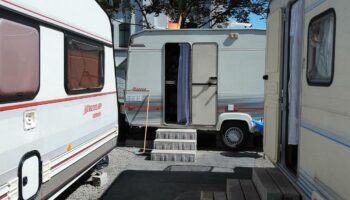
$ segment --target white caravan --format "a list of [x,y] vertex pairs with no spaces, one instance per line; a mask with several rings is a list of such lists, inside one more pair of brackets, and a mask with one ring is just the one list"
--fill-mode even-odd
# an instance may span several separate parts
[[268,16],[267,37],[267,55],[265,91],[265,111],[264,150],[267,156],[288,175],[290,179],[303,194],[305,199],[349,199],[350,195],[350,133],[349,129],[350,119],[349,95],[350,82],[349,78],[350,74],[349,66],[350,60],[348,53],[350,42],[348,38],[350,32],[349,19],[350,0],[273,0],[270,4],[270,12]]
[[[234,149],[243,145],[247,134],[254,132],[253,118],[260,119],[263,115],[263,100],[264,92],[262,76],[265,68],[265,30],[243,29],[239,30],[221,29],[213,29],[209,30],[197,29],[188,30],[146,30],[131,36],[129,47],[125,101],[124,107],[128,123],[132,126],[145,126],[146,122],[149,126],[171,128],[195,128],[199,130],[209,130],[220,131],[225,146]],[[146,120],[147,110],[149,110],[147,123]],[[150,98],[148,107],[148,94]]]
[[0,161],[0,199],[45,199],[54,198],[76,180],[111,150],[115,147],[117,134],[117,121],[116,88],[114,74],[114,64],[110,23],[108,17],[94,0],[68,0],[50,1],[28,0],[0,0]]

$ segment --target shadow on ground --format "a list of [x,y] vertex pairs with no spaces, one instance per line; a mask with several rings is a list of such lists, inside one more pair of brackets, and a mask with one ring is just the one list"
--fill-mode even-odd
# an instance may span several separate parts
[[225,191],[226,185],[226,181],[228,178],[251,179],[252,168],[244,168],[240,167],[234,168],[234,173],[219,173],[203,171],[199,172],[179,171],[172,171],[168,166],[167,171],[140,171],[128,170],[121,173],[114,181],[102,196],[101,199],[108,200],[188,200],[193,200],[200,199],[200,191]]
[[230,151],[226,151],[219,154],[226,157],[233,157],[238,158],[242,157],[247,158],[254,158],[256,159],[259,158],[263,157],[256,152],[244,152],[242,151],[238,152]]

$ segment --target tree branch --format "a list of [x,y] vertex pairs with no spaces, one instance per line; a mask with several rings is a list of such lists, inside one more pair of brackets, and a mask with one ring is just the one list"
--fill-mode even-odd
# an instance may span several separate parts
[[112,21],[116,21],[117,22],[131,25],[145,27],[142,23],[140,24],[127,22],[121,21],[117,19],[112,19]]
[[[202,24],[198,27],[201,28],[207,24],[214,20],[212,16],[211,15],[212,13],[218,9],[220,5],[216,5],[218,6],[214,6],[216,7],[214,8],[213,9],[209,11],[209,19],[211,20],[209,20],[203,24]],[[199,18],[199,21],[201,21],[201,20],[206,18],[208,16],[204,16],[204,17]]]
[[139,8],[141,13],[142,13],[142,15],[146,24],[146,28],[149,29],[151,29],[151,26],[149,22],[148,23],[147,14],[146,15],[145,11],[142,6],[140,1],[139,0],[135,0],[135,1]]
[[[227,9],[226,7],[226,10],[214,16],[211,16],[209,20],[204,23],[203,23],[198,27],[201,28],[211,22],[215,20],[214,24],[213,24],[209,27],[211,28],[218,23],[216,22],[218,21],[216,21],[218,17],[224,16],[229,14],[232,10],[232,9],[238,5],[237,1],[234,1],[232,6],[231,4]],[[211,11],[211,13],[215,11],[219,6],[219,5]]]
[[192,9],[194,5],[194,1],[191,1],[191,4],[189,5],[187,10],[186,11],[186,12],[181,14],[182,18],[182,21],[180,26],[181,28],[184,27],[185,23],[187,18],[191,12]]

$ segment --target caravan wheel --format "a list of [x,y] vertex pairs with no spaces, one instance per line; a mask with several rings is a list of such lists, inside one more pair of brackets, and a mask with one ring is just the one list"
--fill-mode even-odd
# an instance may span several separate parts
[[220,130],[221,135],[221,139],[226,148],[233,150],[236,150],[242,147],[245,143],[247,135],[248,130],[245,124],[240,122],[226,122],[222,127],[221,132]]

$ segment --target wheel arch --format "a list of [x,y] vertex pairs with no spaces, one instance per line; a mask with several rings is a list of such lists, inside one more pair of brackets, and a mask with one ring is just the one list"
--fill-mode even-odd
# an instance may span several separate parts
[[254,128],[255,126],[252,118],[249,114],[243,113],[221,113],[218,118],[218,122],[216,126],[216,130],[219,131],[220,131],[223,125],[224,124],[228,122],[233,122],[233,121],[245,123],[250,133],[252,133],[254,132]]

